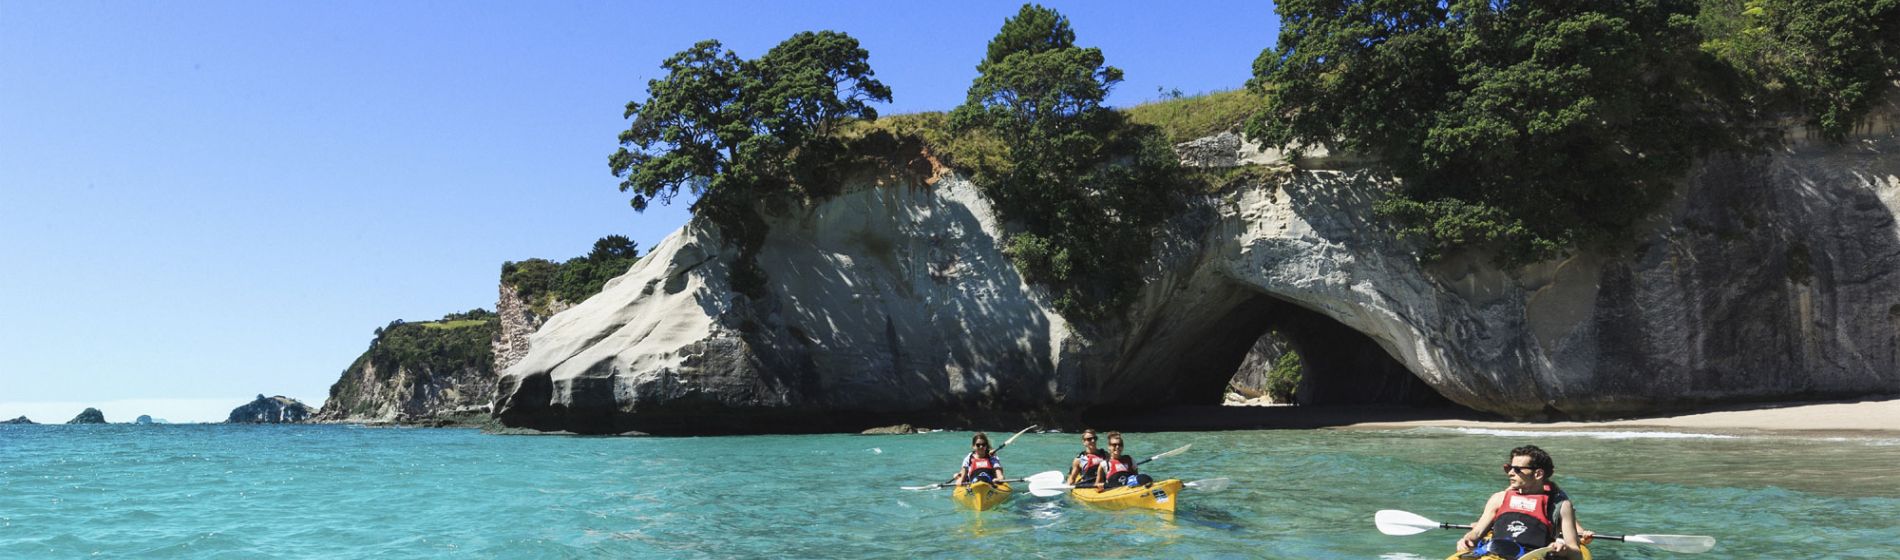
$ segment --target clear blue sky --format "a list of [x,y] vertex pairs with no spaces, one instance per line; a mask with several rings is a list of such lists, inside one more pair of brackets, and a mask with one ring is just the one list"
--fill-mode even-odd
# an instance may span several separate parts
[[[0,360],[0,419],[26,414],[40,422],[64,422],[85,406],[99,406],[116,423],[146,413],[176,421],[215,421],[258,394],[286,395],[316,406],[381,324],[494,306],[500,263],[534,257],[564,259],[585,253],[601,235],[625,234],[647,249],[685,222],[684,205],[632,212],[606,165],[627,101],[641,98],[664,57],[711,37],[750,59],[797,31],[833,29],[858,37],[896,99],[883,114],[950,109],[961,101],[987,43],[1019,2],[384,2],[125,2],[0,0]],[[1270,2],[1048,2],[1071,19],[1080,44],[1099,47],[1127,75],[1110,102],[1125,107],[1157,98],[1157,87],[1193,93],[1239,87],[1278,32]]]

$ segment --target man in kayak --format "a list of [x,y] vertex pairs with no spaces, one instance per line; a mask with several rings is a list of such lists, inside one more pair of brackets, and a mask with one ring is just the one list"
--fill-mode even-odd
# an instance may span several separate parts
[[1066,482],[1071,486],[1086,486],[1094,484],[1102,464],[1106,463],[1107,453],[1097,447],[1097,433],[1092,429],[1085,429],[1082,433],[1082,441],[1085,449],[1073,460]]
[[1112,431],[1107,434],[1108,450],[1108,459],[1098,469],[1098,475],[1095,485],[1098,492],[1111,488],[1123,486],[1138,486],[1152,482],[1151,478],[1146,475],[1138,473],[1135,462],[1130,456],[1123,454],[1123,435],[1117,431]]
[[[1535,446],[1524,446],[1511,450],[1509,463],[1503,466],[1510,486],[1489,498],[1480,518],[1457,543],[1458,553],[1491,554],[1506,558],[1516,558],[1529,551],[1549,546],[1553,557],[1576,558],[1581,536],[1573,504],[1566,495],[1550,478],[1554,471],[1554,462],[1548,453]],[[1478,540],[1487,532],[1492,536],[1487,542]]]
[[973,435],[971,453],[965,457],[958,473],[953,477],[952,482],[959,485],[980,481],[992,483],[1004,479],[1002,466],[999,459],[992,453],[987,435],[981,431]]

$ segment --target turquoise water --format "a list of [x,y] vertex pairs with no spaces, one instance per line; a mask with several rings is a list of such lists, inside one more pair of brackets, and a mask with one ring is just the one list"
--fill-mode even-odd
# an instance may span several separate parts
[[[898,487],[945,480],[967,447],[968,433],[885,436],[826,435],[701,438],[494,437],[469,430],[379,429],[345,426],[0,426],[0,558],[136,557],[141,558],[735,558],[942,557],[972,553],[1016,557],[1444,558],[1458,534],[1447,530],[1399,538],[1378,533],[1370,522],[1376,509],[1404,509],[1442,521],[1469,523],[1488,494],[1504,486],[1500,466],[1509,447],[1533,442],[1551,451],[1585,526],[1606,533],[1713,534],[1721,544],[1705,558],[1900,558],[1900,440],[1878,438],[1694,437],[1684,434],[1547,434],[1419,429],[1388,431],[1275,431],[1129,434],[1130,452],[1141,457],[1190,443],[1191,451],[1148,464],[1145,472],[1188,480],[1228,476],[1236,483],[1222,492],[1183,493],[1181,513],[1109,512],[1024,496],[982,515],[955,509],[946,492],[903,491]],[[1012,477],[1062,467],[1078,447],[1072,434],[1029,434],[1002,453]],[[1592,548],[1599,558],[1690,558],[1632,544],[1601,542]]]

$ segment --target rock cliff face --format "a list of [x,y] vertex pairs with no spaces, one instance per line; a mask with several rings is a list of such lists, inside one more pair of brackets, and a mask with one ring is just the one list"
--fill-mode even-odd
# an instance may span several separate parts
[[493,347],[496,372],[504,371],[526,356],[530,347],[529,337],[543,325],[552,316],[573,307],[573,303],[552,297],[547,298],[544,310],[538,310],[520,297],[518,288],[503,282],[499,286],[496,312],[500,321],[500,333],[496,338]]
[[284,396],[266,397],[260,394],[254,401],[236,408],[229,414],[226,423],[300,423],[310,420],[316,410],[298,401]]
[[[1216,401],[1261,333],[1285,332],[1308,366],[1302,397],[1321,403],[1445,400],[1517,418],[1594,418],[1686,408],[1712,403],[1900,393],[1900,143],[1890,122],[1846,146],[1806,144],[1765,155],[1719,157],[1706,162],[1634,246],[1506,271],[1469,257],[1424,265],[1369,208],[1395,181],[1337,158],[1271,180],[1194,200],[1159,240],[1138,300],[1121,318],[1098,325],[1072,325],[1051,310],[1042,291],[1024,283],[1000,249],[1001,225],[972,184],[952,174],[930,184],[858,187],[812,207],[774,211],[758,264],[768,274],[768,294],[756,300],[732,293],[726,279],[735,251],[697,222],[676,232],[601,293],[556,316],[530,338],[531,351],[501,375],[496,412],[506,425],[596,433],[636,430],[660,433],[842,431],[880,425]],[[1241,146],[1230,162],[1260,161],[1265,156]]]
[[320,422],[417,422],[436,419],[448,414],[484,413],[492,399],[496,379],[493,350],[499,327],[497,318],[483,311],[474,320],[452,316],[442,321],[419,323],[396,322],[381,330],[369,349],[345,370],[314,419]]

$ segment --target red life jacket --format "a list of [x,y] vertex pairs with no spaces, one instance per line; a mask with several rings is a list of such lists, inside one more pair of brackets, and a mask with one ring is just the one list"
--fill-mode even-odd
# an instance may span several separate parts
[[1107,480],[1114,481],[1118,475],[1127,474],[1135,474],[1136,470],[1132,460],[1129,456],[1124,455],[1107,461],[1108,472],[1107,473]]
[[1092,484],[1096,477],[1099,469],[1102,464],[1106,459],[1102,456],[1102,452],[1090,453],[1085,451],[1078,454],[1077,461],[1079,461],[1080,470],[1078,476],[1078,483]]
[[996,469],[1000,467],[999,463],[994,457],[980,458],[972,456],[970,459],[966,482],[976,480],[978,475],[987,473],[993,479],[996,474]]
[[1569,498],[1546,483],[1543,494],[1522,494],[1513,489],[1507,489],[1503,500],[1497,510],[1491,530],[1493,541],[1512,541],[1530,549],[1540,548],[1553,542],[1559,537],[1558,523],[1560,519],[1557,510],[1558,506]]

